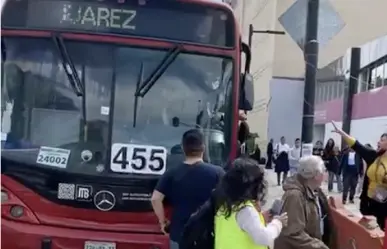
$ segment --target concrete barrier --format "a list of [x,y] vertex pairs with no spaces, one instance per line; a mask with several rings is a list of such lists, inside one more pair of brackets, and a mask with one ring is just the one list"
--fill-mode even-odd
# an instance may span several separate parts
[[367,216],[359,217],[353,214],[344,207],[342,203],[340,198],[329,197],[330,209],[338,239],[337,244],[337,249],[387,249],[387,247],[383,247],[383,240],[385,239],[384,232],[378,227],[376,222],[376,218],[371,216]]

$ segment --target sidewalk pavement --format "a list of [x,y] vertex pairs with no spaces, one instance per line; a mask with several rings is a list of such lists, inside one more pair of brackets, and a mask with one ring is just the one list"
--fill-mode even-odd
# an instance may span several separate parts
[[[269,197],[267,198],[267,202],[264,207],[264,210],[269,209],[271,206],[274,200],[277,199],[281,198],[283,193],[282,186],[278,186],[277,183],[277,176],[274,170],[266,170],[266,176],[269,184],[269,188],[268,193],[269,191]],[[361,216],[359,209],[359,198],[355,198],[355,204],[346,204],[345,206],[349,211],[358,216]],[[327,182],[324,182],[322,187],[327,196],[341,197],[341,194],[336,191],[336,184],[334,184],[334,189],[335,190],[330,193],[328,193],[327,186]]]

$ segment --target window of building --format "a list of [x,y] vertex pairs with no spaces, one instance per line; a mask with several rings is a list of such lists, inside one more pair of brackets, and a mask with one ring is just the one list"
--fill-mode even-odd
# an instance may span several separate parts
[[341,98],[343,97],[344,89],[344,81],[339,81],[337,85],[338,85],[338,96],[336,97]]
[[372,68],[374,69],[371,69],[370,75],[369,77],[367,90],[371,90],[375,88],[376,84],[376,68]]
[[369,78],[369,69],[365,69],[363,70],[362,70],[359,76],[358,87],[358,92],[363,92],[367,91]]
[[375,69],[376,74],[375,77],[375,85],[376,87],[380,87],[383,86],[384,72],[384,64],[382,64],[378,66]]
[[322,84],[322,102],[328,101],[327,100],[327,96],[328,90],[326,86],[326,84]]
[[383,69],[384,73],[383,72],[384,77],[383,75],[384,86],[387,86],[387,61],[383,64],[384,66],[384,71]]
[[326,83],[327,87],[327,92],[328,90],[327,97],[327,101],[330,101],[332,98],[332,85],[329,81],[329,83]]

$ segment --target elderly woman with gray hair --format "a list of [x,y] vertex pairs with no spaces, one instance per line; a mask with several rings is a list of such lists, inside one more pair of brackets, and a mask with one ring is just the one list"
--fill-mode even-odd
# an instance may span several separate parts
[[324,179],[324,172],[325,166],[323,160],[318,156],[305,156],[300,159],[297,173],[286,181],[283,187],[285,192],[283,196],[283,205],[282,212],[288,212],[288,226],[283,228],[282,232],[275,242],[274,249],[332,249],[336,248],[332,222],[330,217],[327,197],[323,193],[320,188]]

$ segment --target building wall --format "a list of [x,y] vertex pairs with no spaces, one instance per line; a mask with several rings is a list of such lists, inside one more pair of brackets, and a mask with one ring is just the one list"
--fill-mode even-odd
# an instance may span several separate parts
[[[255,97],[256,101],[255,110],[250,114],[248,119],[252,131],[259,133],[259,143],[266,144],[268,136],[268,124],[269,116],[265,108],[261,108],[262,103],[268,103],[270,99],[275,94],[270,94],[270,82],[273,77],[280,78],[302,78],[304,74],[305,65],[302,51],[289,35],[280,35],[254,34],[253,38],[252,53],[252,67],[251,71],[254,76],[255,82]],[[337,12],[339,13],[346,24],[339,34],[331,40],[329,44],[320,50],[319,61],[319,67],[325,66],[345,54],[349,47],[357,46],[387,33],[387,26],[383,20],[387,6],[387,0],[350,1],[346,0],[330,0]],[[278,19],[296,0],[230,0],[233,4],[234,10],[240,24],[244,41],[247,42],[248,38],[248,28],[249,24],[253,24],[255,30],[284,30]],[[317,111],[324,117],[324,108],[320,107]],[[336,91],[334,85],[332,82],[332,91]],[[330,18],[325,18],[325,20],[330,20]]]
[[[361,68],[358,83],[357,93],[353,97],[352,118],[350,130],[350,134],[358,139],[363,143],[369,143],[375,147],[381,134],[387,132],[387,35],[378,39],[369,42],[361,46]],[[336,73],[336,77],[344,76],[344,82],[319,82],[316,91],[316,97],[315,124],[316,122],[315,130],[319,129],[322,124],[325,128],[324,135],[324,142],[331,137],[339,144],[341,143],[339,136],[331,133],[332,128],[331,121],[334,120],[338,126],[342,126],[343,106],[343,100],[342,95],[334,94],[335,91],[342,88],[344,83],[344,90],[346,90],[349,78],[347,72],[350,66],[350,53],[351,49],[349,49],[342,57],[341,62],[331,66],[335,67],[340,69],[331,71]],[[329,69],[322,69],[318,71],[320,76],[325,72],[329,72]]]
[[[381,116],[377,117],[352,120],[351,127],[351,135],[364,144],[369,143],[375,148],[376,148],[378,142],[382,134],[387,132],[387,116]],[[338,134],[332,133],[333,127],[331,123],[324,124],[325,128],[324,143],[326,143],[329,138],[333,138],[336,144],[340,146],[341,144],[341,138]],[[341,126],[343,122],[336,122],[336,125]]]
[[[358,80],[357,92],[354,96],[353,103],[352,119],[361,119],[373,117],[383,116],[387,115],[387,35],[385,36],[360,46],[361,50],[361,69]],[[347,86],[349,78],[348,73],[350,62],[350,48],[347,53],[342,56],[341,63],[331,64],[325,68],[319,70],[318,75],[322,76],[325,71],[325,76],[333,78],[345,78],[345,81],[336,81],[318,82],[316,89],[316,98],[315,123],[319,124],[328,122],[331,120],[341,120],[343,113],[343,93]],[[330,70],[330,67],[341,68],[338,70]]]
[[[332,39],[328,45],[320,49],[319,58],[319,68],[321,68],[343,55],[349,47],[355,47],[387,34],[387,27],[383,18],[387,7],[387,0],[360,0],[356,1],[340,0],[330,0],[330,2],[346,24],[339,34]],[[301,77],[304,73],[304,59],[301,51],[294,41],[287,35],[285,36],[275,36],[275,50],[273,70],[273,76],[294,77]],[[282,26],[277,20],[296,0],[277,0],[277,10],[275,22],[275,26],[276,30],[283,30]],[[324,19],[329,21],[329,17]],[[264,0],[256,0],[259,2]]]
[[[255,90],[255,101],[254,110],[249,113],[248,120],[251,131],[259,134],[257,141],[262,149],[266,148],[267,140],[268,118],[268,112],[266,107],[270,100],[270,93],[269,84],[272,77],[272,69],[274,49],[274,37],[269,35],[262,35],[256,34],[253,36],[252,53],[252,61],[251,72],[254,76]],[[242,32],[244,42],[248,43],[248,35],[249,25],[253,24],[255,29],[274,29],[274,22],[276,11],[276,1],[274,0],[266,1],[268,0],[239,0],[235,7],[235,12],[239,20]]]
[[285,137],[289,144],[293,144],[293,141],[301,136],[303,102],[304,84],[303,80],[295,80],[275,78],[270,81],[270,91],[272,98],[269,105],[268,138],[272,138],[277,142],[279,142],[281,136],[285,136]]

